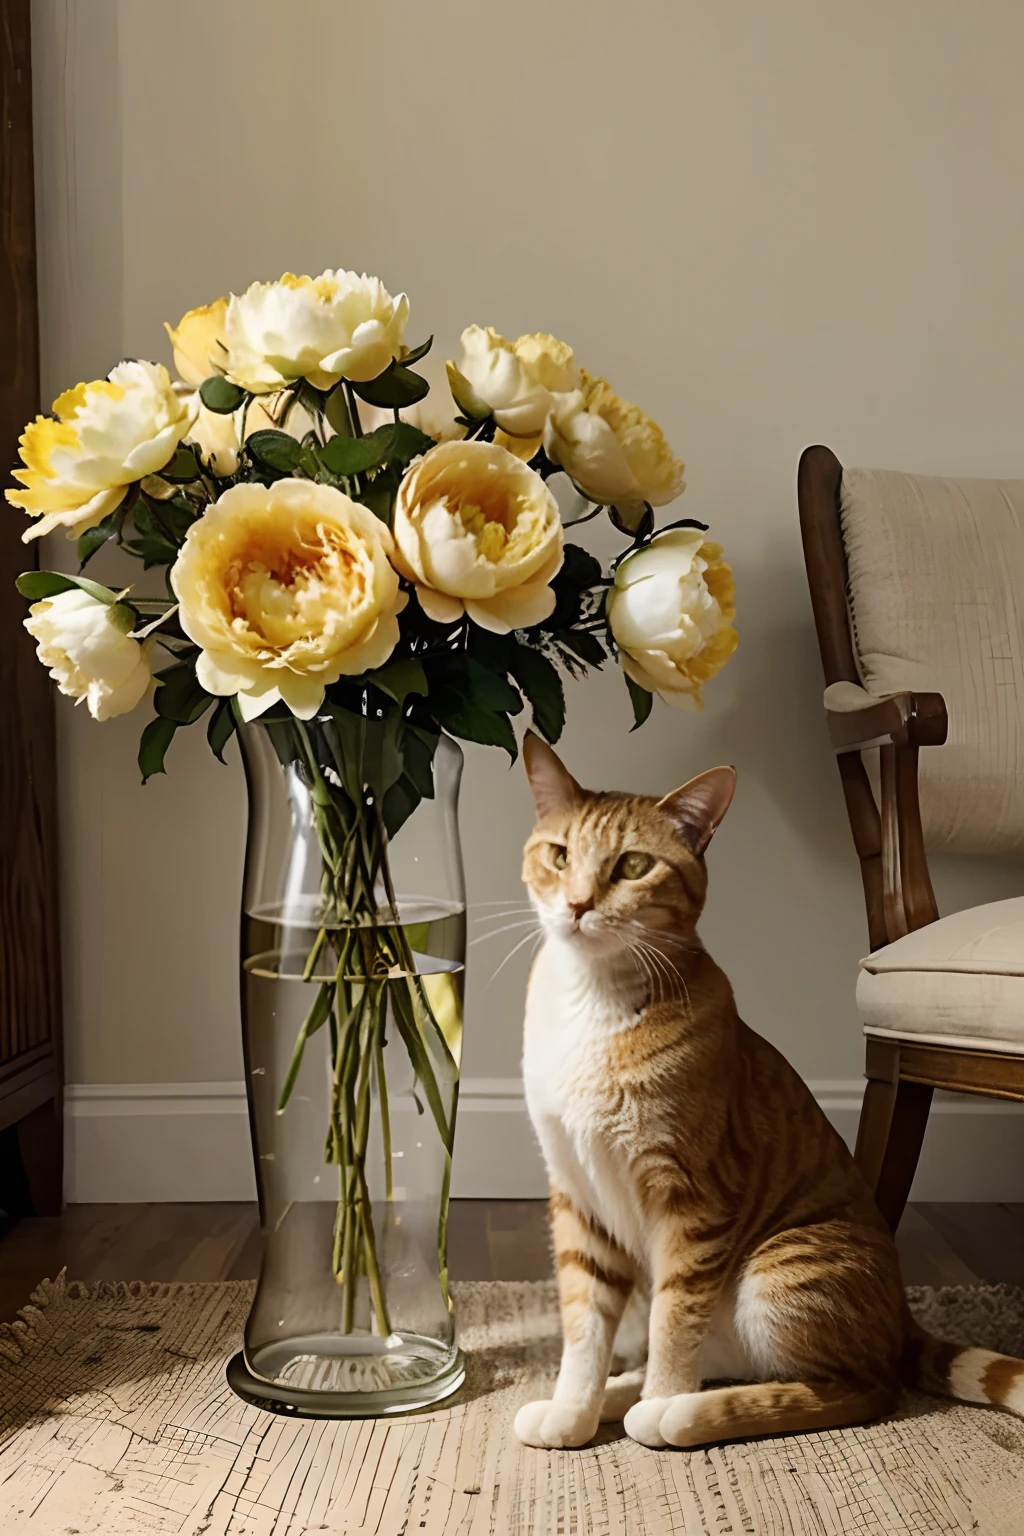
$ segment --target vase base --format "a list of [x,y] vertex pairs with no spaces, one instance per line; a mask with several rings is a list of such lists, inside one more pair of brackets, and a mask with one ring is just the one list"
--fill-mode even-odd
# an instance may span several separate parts
[[434,1340],[392,1335],[387,1348],[379,1338],[312,1337],[263,1347],[249,1362],[241,1351],[228,1362],[226,1376],[229,1387],[247,1403],[279,1414],[317,1418],[374,1418],[426,1408],[450,1396],[464,1382],[465,1366],[461,1350],[453,1354]]

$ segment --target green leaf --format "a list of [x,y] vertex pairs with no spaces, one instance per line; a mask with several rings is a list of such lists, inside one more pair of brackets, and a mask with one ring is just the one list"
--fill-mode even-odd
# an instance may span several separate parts
[[177,557],[178,547],[161,535],[153,532],[137,539],[123,539],[123,547],[143,560],[144,569],[149,569],[154,566],[173,564]]
[[549,742],[554,743],[559,739],[565,724],[565,700],[562,682],[554,665],[538,651],[517,643],[509,657],[509,669],[531,703],[534,723]]
[[386,427],[364,437],[335,436],[316,452],[320,462],[334,475],[348,477],[363,473],[384,463],[387,455],[387,444],[381,433],[386,434],[390,429]]
[[163,504],[154,502],[144,496],[134,505],[132,521],[139,537],[122,539],[123,546],[142,559],[146,569],[156,565],[172,565],[177,557],[179,546],[170,535],[163,523]]
[[649,537],[654,527],[654,514],[650,504],[643,500],[621,501],[608,507],[610,520],[619,531],[631,535],[639,540]]
[[433,760],[440,734],[436,730],[430,733],[407,723],[403,738],[404,776],[411,784],[421,798],[434,799]]
[[385,425],[360,438],[337,436],[317,451],[320,462],[334,474],[347,477],[377,469],[386,464],[404,467],[414,458],[434,446],[431,438],[408,423],[399,422]]
[[143,494],[143,499],[150,517],[150,525],[164,537],[170,537],[173,542],[183,543],[188,530],[201,514],[185,495],[179,494],[168,500],[152,502]]
[[202,382],[199,392],[203,403],[210,411],[219,414],[231,414],[240,407],[244,400],[246,392],[220,375],[213,375]]
[[324,737],[330,749],[343,785],[349,793],[358,795],[362,788],[364,778],[363,759],[364,735],[364,718],[343,707],[327,702],[324,710],[332,719],[322,727]]
[[570,630],[558,634],[558,640],[590,666],[600,667],[606,658],[606,653],[600,641],[593,632],[581,630]]
[[200,467],[192,450],[186,447],[179,447],[170,463],[158,472],[161,478],[173,483],[187,483],[198,479],[200,475]]
[[198,682],[193,664],[189,662],[178,662],[156,674],[159,684],[153,701],[159,716],[178,725],[189,725],[199,719],[215,700]]
[[207,740],[214,754],[221,763],[225,763],[223,752],[228,742],[236,729],[236,721],[230,698],[221,698],[209,720],[207,731]]
[[514,762],[518,751],[514,733],[507,715],[486,709],[473,700],[449,694],[432,699],[432,707],[438,720],[449,733],[462,739],[503,748]]
[[356,394],[367,403],[381,407],[402,409],[415,404],[429,393],[429,384],[425,379],[399,363],[394,362],[374,380],[363,383],[353,383],[351,387]]
[[392,443],[387,455],[388,464],[399,464],[403,469],[415,458],[425,453],[435,446],[434,440],[412,424],[399,421],[384,429],[392,435]]
[[432,334],[425,342],[408,351],[402,359],[402,365],[408,367],[417,362],[429,353],[433,343],[434,338]]
[[523,706],[519,693],[505,679],[472,657],[464,654],[447,653],[429,659],[429,709],[438,722],[453,735],[487,745],[501,746],[515,760],[517,748],[508,713],[520,713]]
[[303,459],[304,451],[302,443],[286,432],[273,429],[265,429],[253,433],[246,439],[246,446],[267,466],[284,474],[292,474]]
[[348,410],[348,402],[344,382],[340,382],[327,396],[324,406],[324,414],[327,421],[336,433],[344,437],[352,436],[352,427]]
[[453,692],[488,710],[518,715],[523,709],[523,702],[517,690],[500,674],[472,656],[458,653],[443,653],[424,659],[429,664],[430,700],[432,705],[436,694]]
[[77,540],[77,554],[80,572],[102,546],[117,533],[124,516],[124,500],[97,525],[85,531]]
[[178,727],[176,722],[158,717],[149,723],[142,734],[138,755],[138,764],[145,784],[151,776],[165,772],[164,760],[168,748]]
[[95,599],[106,604],[115,604],[118,595],[109,588],[82,576],[44,571],[29,571],[17,576],[15,584],[20,594],[33,602],[45,600],[77,587]]
[[578,589],[590,589],[598,584],[602,577],[602,568],[600,562],[593,554],[576,544],[566,543],[563,552],[563,563],[555,579],[565,579]]
[[416,658],[409,658],[391,664],[368,675],[369,681],[384,692],[398,704],[403,705],[410,694],[417,694],[427,698],[428,692],[427,678],[421,661]]
[[631,730],[636,730],[646,721],[651,712],[653,704],[653,697],[652,693],[638,685],[629,675],[624,673],[626,683],[633,709],[635,723]]
[[359,499],[364,506],[383,522],[391,524],[393,507],[401,476],[400,471],[392,465],[380,468],[367,483],[363,484]]
[[389,838],[393,838],[419,805],[421,797],[415,785],[407,775],[403,775],[387,792],[384,798],[382,812],[385,828]]
[[387,793],[402,775],[404,766],[401,745],[403,723],[399,711],[392,709],[382,719],[364,718],[363,777],[366,784],[373,792],[376,799],[382,804]]

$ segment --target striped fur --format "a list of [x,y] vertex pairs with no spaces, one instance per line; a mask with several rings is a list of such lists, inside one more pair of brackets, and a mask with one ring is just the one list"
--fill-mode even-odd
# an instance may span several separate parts
[[[563,1320],[563,1358],[552,1398],[524,1406],[515,1421],[521,1440],[543,1446],[583,1445],[603,1419],[623,1415],[627,1432],[647,1445],[684,1445],[861,1422],[891,1411],[905,1379],[953,1396],[1024,1412],[1024,1363],[984,1352],[942,1346],[919,1331],[906,1310],[895,1246],[850,1155],[797,1074],[774,1048],[739,1020],[729,982],[703,948],[695,930],[706,892],[705,850],[732,797],[733,770],[714,769],[663,800],[584,791],[535,737],[524,749],[539,817],[524,853],[524,876],[546,937],[531,974],[525,1022],[524,1071],[528,1102],[550,1175],[552,1229]],[[702,1391],[703,1381],[743,1382]]]

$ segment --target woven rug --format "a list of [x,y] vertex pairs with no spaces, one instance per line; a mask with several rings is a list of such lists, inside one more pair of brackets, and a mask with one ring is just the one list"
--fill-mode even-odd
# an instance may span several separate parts
[[[322,1531],[347,1536],[517,1536],[706,1533],[722,1536],[890,1536],[895,1533],[1019,1536],[1024,1530],[1024,1423],[1002,1412],[910,1396],[895,1418],[872,1426],[751,1442],[696,1452],[652,1452],[631,1442],[617,1425],[604,1426],[598,1445],[578,1451],[549,1452],[519,1447],[510,1428],[516,1406],[551,1389],[557,1357],[559,1325],[552,1284],[464,1284],[455,1288],[469,1371],[465,1387],[441,1409],[396,1420],[329,1423],[268,1416],[236,1399],[224,1384],[225,1360],[239,1345],[250,1285],[65,1284],[63,1278],[41,1284],[20,1322],[0,1328],[0,1528],[5,1536],[138,1536],[155,1532],[197,1536],[299,1536]],[[910,1292],[916,1311],[932,1330],[948,1338],[1024,1353],[1024,1291],[997,1287]]]

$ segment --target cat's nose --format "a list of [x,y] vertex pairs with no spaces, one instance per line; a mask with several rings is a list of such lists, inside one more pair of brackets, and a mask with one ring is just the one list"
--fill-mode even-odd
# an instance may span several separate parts
[[583,915],[594,909],[594,901],[591,896],[581,900],[570,900],[566,903],[568,910],[574,921],[574,923],[578,924]]

